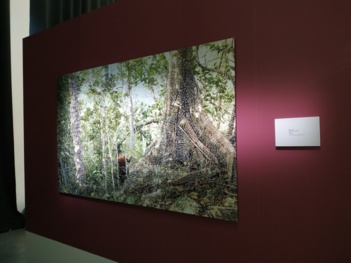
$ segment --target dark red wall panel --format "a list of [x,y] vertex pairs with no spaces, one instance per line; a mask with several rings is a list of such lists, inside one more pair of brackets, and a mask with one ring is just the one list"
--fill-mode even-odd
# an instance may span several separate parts
[[[351,262],[351,256],[351,73],[351,2],[347,0],[301,0],[293,1],[271,0],[212,0],[206,1],[123,0],[24,39],[24,81],[26,201],[26,220],[27,230],[120,262],[185,262],[217,263],[234,262]],[[238,145],[239,223],[233,223],[138,207],[62,195],[58,193],[56,149],[56,77],[66,73],[229,37],[236,39],[236,73]],[[321,148],[276,149],[274,145],[274,118],[299,117],[320,115],[321,129]]]

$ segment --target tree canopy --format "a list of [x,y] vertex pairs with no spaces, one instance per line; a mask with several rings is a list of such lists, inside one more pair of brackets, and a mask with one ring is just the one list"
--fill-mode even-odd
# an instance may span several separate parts
[[[234,39],[227,39],[210,43],[94,68],[68,74],[59,78],[58,87],[58,165],[60,192],[80,195],[109,200],[228,220],[237,220],[237,183],[235,137],[235,78]],[[121,180],[122,165],[118,158],[122,153],[125,158],[126,179]]]

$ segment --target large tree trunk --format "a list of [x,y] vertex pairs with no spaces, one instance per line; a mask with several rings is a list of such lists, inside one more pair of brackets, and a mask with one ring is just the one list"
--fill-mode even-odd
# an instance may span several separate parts
[[137,174],[147,170],[152,170],[157,165],[173,167],[188,167],[187,173],[180,178],[174,178],[175,181],[194,177],[194,170],[201,171],[205,173],[217,173],[227,178],[231,178],[233,171],[234,158],[236,153],[234,148],[225,135],[220,132],[212,123],[203,109],[198,87],[194,74],[194,57],[192,48],[188,48],[175,51],[170,53],[169,64],[168,87],[164,117],[160,139],[154,143],[145,157],[130,170]]
[[80,137],[81,130],[80,129],[80,118],[78,100],[78,86],[79,88],[77,77],[72,75],[70,79],[69,85],[70,96],[71,100],[70,107],[71,132],[73,140],[74,150],[74,154],[75,154],[74,158],[76,169],[76,180],[80,187],[85,179],[86,173],[82,160],[82,153]]

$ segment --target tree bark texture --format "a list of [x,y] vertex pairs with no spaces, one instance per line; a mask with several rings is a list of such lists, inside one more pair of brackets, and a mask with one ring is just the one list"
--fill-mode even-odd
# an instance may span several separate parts
[[[169,65],[168,85],[163,123],[161,133],[161,138],[153,144],[149,151],[142,161],[144,164],[137,164],[132,168],[135,170],[147,169],[146,166],[175,164],[188,167],[189,171],[200,170],[207,171],[204,168],[216,167],[220,174],[230,178],[232,177],[234,161],[236,153],[233,146],[223,133],[218,130],[213,124],[207,115],[202,105],[199,89],[194,73],[195,60],[192,47],[170,52]],[[191,177],[195,174],[191,172]],[[209,171],[214,169],[206,169]]]
[[69,88],[71,101],[70,102],[70,114],[71,128],[71,132],[73,140],[74,150],[74,160],[76,168],[76,179],[77,183],[81,186],[85,178],[86,174],[85,168],[84,168],[82,160],[82,153],[80,137],[81,133],[80,126],[80,118],[78,100],[78,90],[79,86],[77,76],[72,76],[69,83],[70,89]]

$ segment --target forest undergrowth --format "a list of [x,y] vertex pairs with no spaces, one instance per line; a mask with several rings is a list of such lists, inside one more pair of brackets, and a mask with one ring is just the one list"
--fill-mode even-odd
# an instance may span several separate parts
[[[121,183],[114,189],[110,189],[107,191],[101,187],[97,188],[97,182],[92,182],[84,187],[80,195],[110,201],[135,205],[195,215],[212,218],[219,218],[230,221],[236,221],[237,215],[237,194],[235,180],[227,178],[219,173],[208,176],[198,176],[193,179],[184,180],[184,178],[192,178],[184,176],[186,168],[180,166],[170,170],[161,170],[156,173],[136,174],[128,177],[122,185]],[[94,174],[94,179],[99,178]]]

